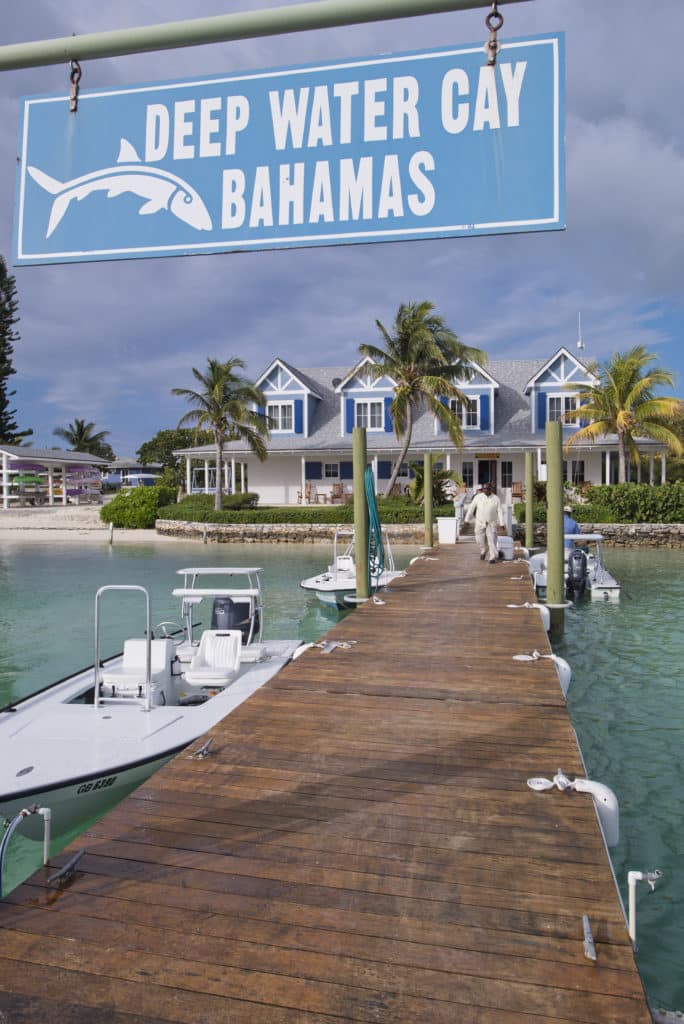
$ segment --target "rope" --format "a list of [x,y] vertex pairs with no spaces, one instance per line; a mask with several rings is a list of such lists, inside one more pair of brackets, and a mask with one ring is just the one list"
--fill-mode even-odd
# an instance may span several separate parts
[[371,467],[366,467],[364,480],[369,516],[368,549],[368,568],[369,574],[368,583],[369,589],[377,589],[380,577],[385,567],[385,554],[382,539],[382,529],[376,504],[374,479]]

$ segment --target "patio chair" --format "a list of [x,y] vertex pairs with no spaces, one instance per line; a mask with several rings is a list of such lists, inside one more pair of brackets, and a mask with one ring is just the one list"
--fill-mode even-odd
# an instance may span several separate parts
[[303,500],[303,496],[306,503],[310,504],[312,500],[312,485],[310,481],[306,481],[305,486],[304,495],[301,489],[298,493],[297,501],[301,504]]

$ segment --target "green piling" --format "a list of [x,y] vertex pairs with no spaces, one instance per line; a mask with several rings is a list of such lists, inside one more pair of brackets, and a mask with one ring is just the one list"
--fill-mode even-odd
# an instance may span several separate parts
[[534,453],[526,450],[525,455],[525,545],[528,550],[534,546]]
[[547,593],[546,602],[550,609],[551,627],[550,633],[553,640],[563,635],[564,626],[565,584],[563,518],[562,425],[560,421],[553,421],[546,424],[547,492]]
[[433,547],[433,490],[432,459],[430,453],[424,453],[424,504],[425,544],[429,548]]
[[356,595],[359,600],[369,598],[369,568],[368,557],[369,517],[365,489],[365,472],[367,461],[366,428],[354,427],[352,434],[353,458],[354,539],[354,547],[356,567]]

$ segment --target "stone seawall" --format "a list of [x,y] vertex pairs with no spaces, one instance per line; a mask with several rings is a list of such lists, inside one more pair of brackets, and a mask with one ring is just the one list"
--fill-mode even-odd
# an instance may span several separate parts
[[[159,534],[216,543],[314,543],[318,542],[331,543],[336,529],[336,524],[303,524],[299,523],[265,524],[207,524],[183,521],[165,520],[156,520],[156,530]],[[392,524],[385,527],[393,544],[424,544],[424,526],[420,524]],[[339,528],[352,530],[350,525]]]
[[[593,524],[581,523],[580,527],[581,533],[601,533],[605,539],[606,546],[634,546],[679,548],[684,546],[684,524],[613,524],[597,523]],[[546,546],[546,524],[535,525],[534,536],[536,544]],[[517,539],[524,540],[524,527],[515,526],[514,535]]]

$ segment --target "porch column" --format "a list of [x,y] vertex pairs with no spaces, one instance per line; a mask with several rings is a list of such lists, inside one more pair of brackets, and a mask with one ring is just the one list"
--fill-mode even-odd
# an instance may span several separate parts
[[66,506],[68,502],[67,497],[67,468],[66,464],[62,464],[61,468],[62,474],[62,505]]
[[637,479],[636,481],[639,485],[641,482],[641,460],[639,457],[639,460],[637,464]]
[[191,494],[192,483],[191,468],[191,458],[188,454],[185,457],[185,467],[186,489],[186,494]]
[[206,494],[210,493],[209,488],[209,462],[206,458],[204,461],[204,472],[205,476],[204,493]]
[[48,503],[50,506],[54,505],[54,475],[53,477],[54,470],[52,466],[48,466]]
[[2,458],[3,484],[3,509],[9,509],[9,462],[7,454],[3,451]]
[[664,484],[666,483],[666,453],[664,450],[661,454],[661,483]]
[[649,482],[652,487],[654,484],[654,458],[652,453],[649,454]]
[[235,459],[233,456],[231,459],[231,476],[229,488],[230,493],[232,494],[236,493],[236,488],[235,484],[236,480],[236,464]]
[[307,505],[306,484],[306,461],[305,456],[300,456],[300,479],[301,501],[303,505]]
[[378,492],[378,456],[374,455],[372,462],[372,469],[374,481],[374,489],[376,495]]
[[229,486],[229,482],[228,463],[224,461],[223,466],[223,487],[224,491],[228,491]]

